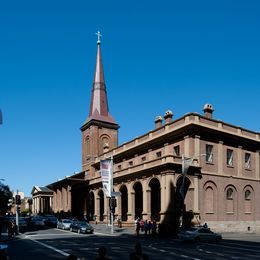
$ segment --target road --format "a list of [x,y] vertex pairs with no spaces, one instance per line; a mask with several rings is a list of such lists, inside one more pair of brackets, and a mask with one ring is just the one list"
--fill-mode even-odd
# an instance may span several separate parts
[[36,231],[28,232],[22,235],[12,241],[8,242],[10,259],[16,260],[21,259],[35,259],[39,260],[46,259],[65,259],[70,254],[75,254],[81,259],[94,259],[97,255],[97,251],[100,246],[107,246],[109,259],[129,259],[129,254],[134,251],[135,242],[140,242],[144,251],[149,257],[149,259],[191,259],[195,260],[210,259],[260,259],[260,234],[239,234],[235,233],[231,234],[223,234],[224,239],[220,244],[210,243],[185,243],[173,238],[146,237],[142,235],[137,238],[132,231],[128,231],[119,233],[117,232],[112,237],[109,229],[104,226],[95,229],[95,233],[84,235],[56,229],[47,229]]

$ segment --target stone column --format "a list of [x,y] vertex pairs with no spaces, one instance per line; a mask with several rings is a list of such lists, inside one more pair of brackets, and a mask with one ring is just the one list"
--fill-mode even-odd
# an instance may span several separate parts
[[256,175],[256,179],[258,179],[259,181],[260,177],[260,150],[258,150],[256,151],[255,162]]
[[223,175],[223,173],[224,160],[223,155],[224,157],[223,151],[224,150],[223,147],[223,141],[219,141],[218,148],[218,173],[219,175]]
[[201,153],[200,148],[200,136],[196,135],[195,134],[195,138],[194,147],[195,145],[194,150],[194,155],[196,156],[200,156]]
[[148,180],[146,179],[144,180],[143,191],[143,215],[146,216],[147,219],[151,219],[151,189],[149,185],[148,184]]
[[135,217],[135,193],[133,189],[132,188],[132,183],[127,183],[128,197],[128,211],[127,216],[128,214],[128,220],[129,222],[133,222]]
[[242,146],[238,146],[237,155],[237,165],[238,171],[237,169],[238,177],[240,177],[242,176],[243,163],[242,152]]
[[190,155],[190,137],[189,136],[185,136],[184,139],[184,155],[185,157],[189,157]]
[[71,187],[69,184],[67,187],[68,204],[68,211],[72,212],[71,211],[71,207],[72,203],[71,198]]
[[199,181],[198,176],[194,176],[194,202],[193,209],[194,213],[199,213],[200,209],[199,208]]
[[98,190],[95,190],[95,214],[94,214],[96,217],[96,221],[99,221],[100,219],[100,198],[98,194]]
[[109,201],[109,197],[106,197],[104,194],[104,212],[103,219],[104,217],[104,222],[107,222],[108,223],[110,218],[110,214]]
[[160,183],[161,183],[161,214],[165,215],[169,209],[170,203],[173,198],[171,197],[174,187],[174,171],[166,171],[161,173],[162,175]]

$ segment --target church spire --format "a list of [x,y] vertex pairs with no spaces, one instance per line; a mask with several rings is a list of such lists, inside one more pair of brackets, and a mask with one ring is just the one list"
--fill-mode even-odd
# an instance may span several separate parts
[[93,120],[98,121],[103,121],[101,122],[116,124],[115,120],[113,118],[109,113],[108,102],[107,97],[106,86],[104,78],[104,74],[102,61],[101,50],[101,42],[100,37],[102,36],[99,31],[96,33],[98,38],[97,41],[97,49],[96,64],[93,83],[92,88],[91,104],[90,105],[89,116],[87,119],[86,123],[87,123]]

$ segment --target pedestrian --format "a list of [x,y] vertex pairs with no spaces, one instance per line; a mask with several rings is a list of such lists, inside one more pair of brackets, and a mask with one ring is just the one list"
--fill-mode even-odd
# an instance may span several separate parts
[[107,260],[109,259],[107,255],[107,251],[106,247],[102,246],[98,249],[98,256],[94,259],[97,260]]
[[148,226],[148,233],[150,236],[151,232],[152,226],[152,223],[149,219]]
[[147,235],[148,229],[148,220],[145,220],[144,225],[145,237]]
[[140,221],[138,220],[136,224],[136,235],[139,236],[140,228]]
[[157,224],[155,220],[153,220],[152,223],[152,235],[153,237],[156,236]]
[[136,243],[135,247],[135,251],[129,255],[129,259],[134,260],[138,259],[147,260],[149,259],[148,255],[147,255],[142,252],[142,248],[140,243]]

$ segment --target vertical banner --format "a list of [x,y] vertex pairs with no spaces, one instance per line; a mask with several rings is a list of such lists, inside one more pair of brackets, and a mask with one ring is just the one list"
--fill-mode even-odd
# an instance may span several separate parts
[[111,159],[107,159],[105,160],[101,160],[100,162],[100,166],[101,178],[103,186],[104,192],[105,193],[107,197],[111,197],[111,177],[112,172],[113,162]]

